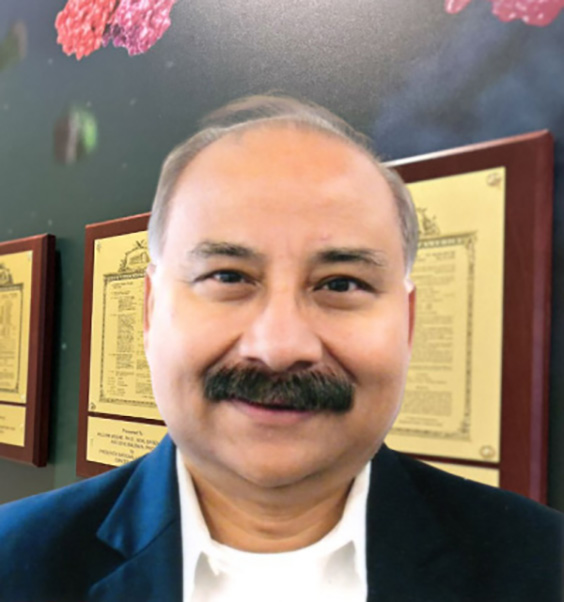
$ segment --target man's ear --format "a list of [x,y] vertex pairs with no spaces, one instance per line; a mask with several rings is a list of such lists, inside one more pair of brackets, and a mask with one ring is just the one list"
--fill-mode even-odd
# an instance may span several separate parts
[[409,348],[411,351],[413,344],[413,339],[415,322],[416,306],[416,288],[414,284],[410,281],[410,289],[408,293],[409,316],[408,335],[408,342]]
[[155,273],[155,265],[151,263],[148,266],[145,273],[144,286],[144,299],[143,320],[143,324],[145,348],[147,348],[147,336],[150,329],[154,303],[154,293],[153,280]]

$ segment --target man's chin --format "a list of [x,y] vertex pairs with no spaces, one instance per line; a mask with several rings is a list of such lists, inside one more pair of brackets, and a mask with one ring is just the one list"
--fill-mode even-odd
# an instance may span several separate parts
[[253,466],[246,465],[239,476],[243,478],[248,484],[266,493],[273,492],[280,494],[284,489],[295,490],[296,486],[307,481],[312,478],[313,474],[317,474],[316,470],[307,470],[303,463],[279,462],[270,462],[251,465]]

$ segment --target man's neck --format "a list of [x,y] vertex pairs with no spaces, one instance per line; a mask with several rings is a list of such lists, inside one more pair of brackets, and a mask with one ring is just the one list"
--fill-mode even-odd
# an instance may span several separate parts
[[258,553],[276,553],[296,550],[309,546],[324,537],[341,519],[352,481],[344,485],[327,488],[322,492],[318,487],[314,500],[309,496],[304,496],[296,492],[278,490],[271,495],[249,496],[227,494],[207,480],[200,478],[196,471],[190,470],[202,512],[212,538],[218,542],[240,550]]

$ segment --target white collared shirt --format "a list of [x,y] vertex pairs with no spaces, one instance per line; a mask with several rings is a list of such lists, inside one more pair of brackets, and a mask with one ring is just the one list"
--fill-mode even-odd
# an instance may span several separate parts
[[317,542],[305,548],[289,552],[261,554],[241,551],[221,544],[212,539],[202,514],[191,478],[177,449],[176,458],[181,513],[183,566],[183,602],[265,602],[303,602],[313,600],[323,602],[365,602],[367,594],[366,559],[365,544],[366,538],[365,521],[370,472],[369,463],[355,479],[348,497],[341,520],[330,532]]

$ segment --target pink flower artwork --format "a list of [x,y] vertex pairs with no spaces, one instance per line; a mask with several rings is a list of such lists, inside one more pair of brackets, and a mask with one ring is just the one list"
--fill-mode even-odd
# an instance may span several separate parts
[[112,18],[104,38],[104,45],[108,45],[111,40],[116,47],[125,47],[130,55],[144,53],[156,43],[170,26],[170,12],[175,0],[121,0],[121,1]]
[[[518,19],[529,25],[541,27],[548,25],[554,21],[564,6],[564,0],[488,0],[492,5],[492,13],[501,21],[506,22]],[[445,8],[446,12],[453,14],[457,13],[463,10],[473,0],[445,0]]]
[[445,0],[445,9],[447,13],[454,14],[459,12],[463,10],[472,0]]
[[56,17],[55,26],[58,33],[57,42],[62,45],[64,52],[68,55],[75,54],[78,60],[92,53],[102,45],[103,35],[118,0],[69,0],[66,6]]
[[75,54],[78,60],[92,53],[102,45],[107,46],[111,41],[115,47],[125,47],[130,55],[143,53],[150,49],[163,35],[171,24],[170,13],[175,0],[68,0],[67,6],[57,15],[55,23],[58,34],[57,40],[67,55]]

